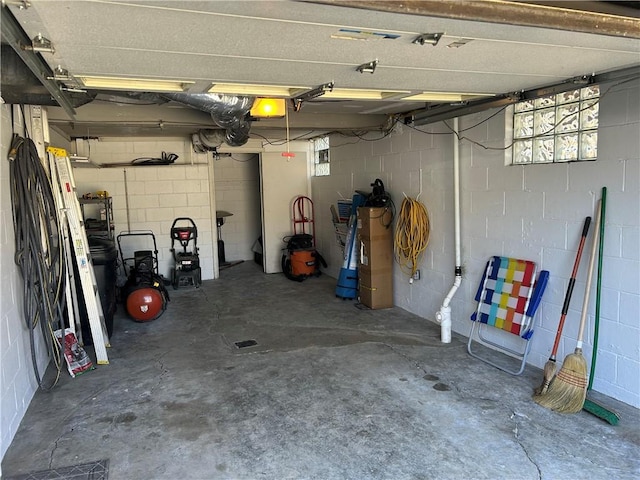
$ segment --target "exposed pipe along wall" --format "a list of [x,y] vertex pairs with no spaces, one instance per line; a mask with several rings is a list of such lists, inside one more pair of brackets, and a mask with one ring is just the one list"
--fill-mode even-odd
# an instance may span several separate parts
[[459,132],[458,117],[454,118],[453,135],[454,185],[454,226],[455,248],[455,278],[452,286],[445,298],[440,308],[436,313],[436,322],[441,325],[441,342],[446,343],[451,343],[451,308],[450,303],[462,281],[461,252],[460,225],[460,180],[459,157]]

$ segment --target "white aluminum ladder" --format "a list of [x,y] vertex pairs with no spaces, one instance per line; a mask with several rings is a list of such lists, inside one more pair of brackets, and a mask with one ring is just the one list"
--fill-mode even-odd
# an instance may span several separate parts
[[[62,205],[60,218],[67,223],[71,239],[73,243],[73,254],[76,262],[84,299],[96,356],[97,364],[109,364],[106,348],[110,346],[102,307],[92,262],[87,238],[69,158],[66,150],[60,148],[48,147],[47,151],[55,167],[55,172],[52,171],[52,183],[56,198],[62,198]],[[68,270],[73,271],[73,265],[67,265]],[[66,225],[62,225],[63,230]]]
[[76,283],[73,265],[75,260],[72,254],[70,235],[66,215],[66,211],[59,186],[59,184],[55,162],[55,156],[51,154],[47,154],[49,162],[49,170],[53,195],[58,212],[59,226],[63,243],[62,248],[64,252],[66,276],[65,294],[67,309],[67,317],[69,328],[76,336],[79,343],[83,345],[81,322],[79,312]]

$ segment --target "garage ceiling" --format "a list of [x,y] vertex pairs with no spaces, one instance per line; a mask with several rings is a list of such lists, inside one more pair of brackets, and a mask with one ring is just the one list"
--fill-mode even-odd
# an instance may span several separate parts
[[[335,89],[365,89],[387,91],[383,100],[344,100],[323,96],[304,102],[299,112],[289,112],[292,130],[373,129],[383,126],[388,114],[408,112],[443,103],[401,100],[405,97],[426,92],[491,96],[543,87],[581,76],[608,72],[640,64],[640,26],[636,10],[623,7],[613,15],[585,16],[595,28],[613,24],[622,30],[607,29],[607,34],[589,33],[589,22],[575,22],[577,12],[555,11],[556,26],[506,25],[498,4],[514,6],[513,2],[463,2],[494,7],[496,23],[469,20],[453,2],[420,2],[192,1],[109,1],[105,0],[61,1],[30,0],[26,9],[23,1],[7,1],[8,8],[29,39],[41,35],[52,42],[55,53],[39,53],[51,70],[59,66],[77,80],[59,83],[63,87],[82,87],[81,76],[99,76],[183,81],[188,93],[203,93],[219,83],[263,84],[310,89],[333,81]],[[60,108],[50,108],[50,122],[67,136],[92,136],[185,133],[214,126],[208,114],[171,102],[159,105],[102,91],[93,102],[76,108],[74,118]],[[284,127],[283,119],[254,122],[252,131]],[[422,34],[442,33],[436,46],[414,41]],[[377,60],[374,73],[359,72],[357,67]],[[586,30],[577,32],[556,28],[565,19],[567,28]],[[531,5],[515,4],[520,9],[521,16]],[[396,11],[372,10],[382,6]]]

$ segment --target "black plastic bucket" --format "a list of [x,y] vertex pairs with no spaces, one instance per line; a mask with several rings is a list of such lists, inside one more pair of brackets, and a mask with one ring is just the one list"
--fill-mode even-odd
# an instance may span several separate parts
[[[111,337],[113,330],[113,320],[116,309],[117,291],[116,280],[117,282],[117,250],[114,241],[108,238],[94,237],[89,237],[88,240],[93,267],[104,316],[106,329],[109,337]],[[79,293],[78,298],[78,303],[82,329],[83,340],[85,345],[89,345],[93,344],[89,322],[83,298]],[[82,293],[80,280],[76,270],[76,290]]]

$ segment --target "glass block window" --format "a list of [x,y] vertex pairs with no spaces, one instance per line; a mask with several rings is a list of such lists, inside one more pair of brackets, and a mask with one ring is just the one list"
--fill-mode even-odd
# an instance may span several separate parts
[[513,143],[511,164],[549,163],[592,160],[597,159],[597,137],[600,89],[598,85],[592,85],[584,88],[520,102],[515,105],[513,111]]
[[326,176],[330,175],[329,141],[329,136],[315,139],[314,142],[314,156],[315,176]]

